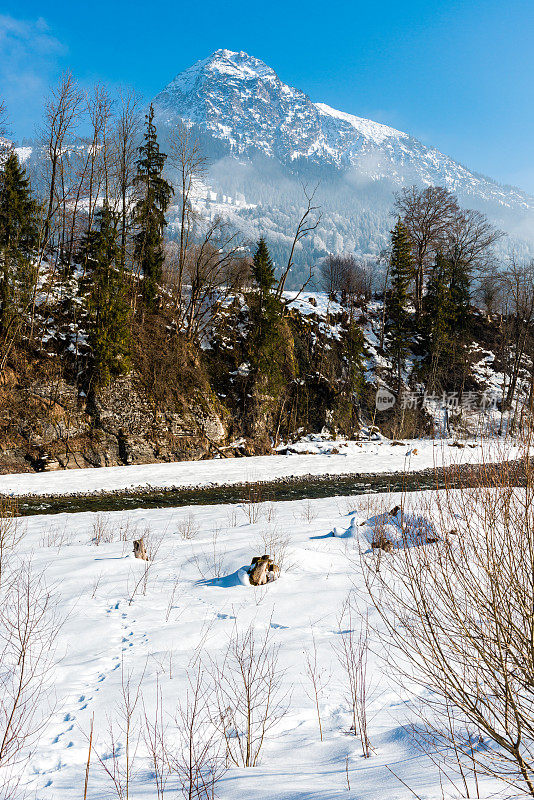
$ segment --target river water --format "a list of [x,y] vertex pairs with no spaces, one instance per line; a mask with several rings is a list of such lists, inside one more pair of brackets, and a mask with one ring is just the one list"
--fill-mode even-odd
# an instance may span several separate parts
[[[43,514],[110,511],[115,511],[138,508],[163,508],[193,505],[234,504],[253,501],[284,501],[392,492],[411,492],[442,488],[446,486],[453,488],[466,488],[477,485],[497,485],[504,477],[498,464],[493,467],[484,466],[449,469],[434,469],[412,473],[377,474],[317,477],[278,480],[260,484],[247,484],[198,488],[182,488],[159,490],[135,490],[123,492],[49,497],[21,497],[18,504],[20,514],[24,516]],[[505,472],[505,483],[521,486],[524,481],[524,472],[519,462],[514,465],[508,463]]]

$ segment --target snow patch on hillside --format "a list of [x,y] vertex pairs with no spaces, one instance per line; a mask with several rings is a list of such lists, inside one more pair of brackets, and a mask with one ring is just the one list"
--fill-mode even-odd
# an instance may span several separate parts
[[337,110],[323,103],[315,103],[316,107],[322,115],[331,117],[346,122],[362,134],[364,137],[373,141],[379,145],[389,138],[409,138],[407,134],[380,123],[376,122]]

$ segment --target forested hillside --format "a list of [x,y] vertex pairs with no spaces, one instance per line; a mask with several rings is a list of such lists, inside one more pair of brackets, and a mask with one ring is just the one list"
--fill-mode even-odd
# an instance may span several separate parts
[[[152,106],[144,116],[134,95],[111,96],[101,85],[87,96],[67,73],[46,101],[40,141],[41,159],[25,164],[25,152],[3,139],[0,180],[0,469],[4,472],[269,453],[306,434],[323,431],[346,437],[370,436],[374,428],[387,436],[466,435],[481,430],[503,434],[519,426],[532,409],[534,372],[532,365],[534,297],[531,265],[527,262],[499,263],[494,247],[504,237],[480,211],[466,210],[445,187],[407,188],[392,197],[395,213],[388,245],[381,253],[382,270],[353,253],[335,252],[295,273],[296,254],[315,233],[325,211],[309,190],[276,263],[265,238],[250,242],[219,216],[201,215],[195,192],[209,165],[195,131],[178,122],[162,147]],[[89,132],[81,145],[76,131]]]

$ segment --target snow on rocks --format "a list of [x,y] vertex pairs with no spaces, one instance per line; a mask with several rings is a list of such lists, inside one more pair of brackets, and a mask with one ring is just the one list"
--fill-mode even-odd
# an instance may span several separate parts
[[346,539],[357,539],[360,544],[364,544],[389,551],[396,548],[437,542],[437,535],[433,524],[428,518],[422,515],[404,511],[400,506],[394,506],[390,511],[383,511],[368,518],[362,518],[361,514],[352,514],[348,527],[334,527],[330,534],[335,538]]

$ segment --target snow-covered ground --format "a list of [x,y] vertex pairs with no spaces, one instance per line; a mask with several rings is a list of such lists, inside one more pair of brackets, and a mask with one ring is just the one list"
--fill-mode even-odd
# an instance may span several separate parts
[[493,461],[513,460],[520,457],[522,448],[512,443],[497,440],[461,443],[461,448],[452,440],[404,440],[398,444],[384,439],[367,442],[336,440],[326,440],[320,435],[312,435],[289,447],[287,455],[260,456],[232,459],[220,459],[72,470],[35,474],[13,474],[0,476],[0,495],[55,495],[157,488],[202,487],[260,482],[309,476],[333,476],[376,473],[412,472],[454,464],[477,464]]
[[[377,620],[365,594],[359,556],[375,558],[369,546],[370,528],[364,524],[385,503],[385,509],[399,501],[396,495],[382,497],[336,498],[239,506],[222,506],[32,517],[23,522],[26,532],[18,551],[33,557],[33,570],[43,572],[64,620],[57,643],[54,682],[56,706],[48,726],[42,731],[28,774],[31,796],[39,800],[75,800],[83,796],[90,724],[94,718],[94,751],[89,776],[88,800],[114,797],[110,780],[96,755],[111,769],[114,763],[108,731],[110,721],[120,726],[118,711],[123,677],[128,675],[134,695],[140,686],[140,698],[134,716],[136,739],[145,714],[153,719],[157,693],[161,693],[164,720],[172,737],[176,704],[185,699],[188,672],[222,658],[231,637],[252,625],[258,638],[268,633],[273,645],[279,647],[280,690],[287,698],[287,713],[268,734],[256,768],[230,768],[216,790],[221,800],[338,800],[402,800],[418,795],[421,800],[460,797],[448,784],[441,790],[438,770],[414,745],[407,726],[414,720],[415,698],[406,687],[401,689],[382,661],[381,645],[372,629]],[[350,733],[350,717],[336,649],[347,621],[341,617],[343,603],[352,589],[360,614],[369,614],[371,643],[368,666],[370,758],[363,758],[358,738]],[[243,568],[267,549],[286,549],[280,580],[255,589],[248,584]],[[158,796],[143,740],[130,750],[133,760],[130,798],[153,800]],[[320,741],[315,705],[305,667],[305,654],[312,654],[314,640],[324,688],[319,697],[324,739]],[[144,584],[145,562],[133,558],[132,540],[143,534],[154,556]],[[124,736],[117,727],[116,762],[124,763]],[[175,775],[167,783],[168,797],[180,796]]]

